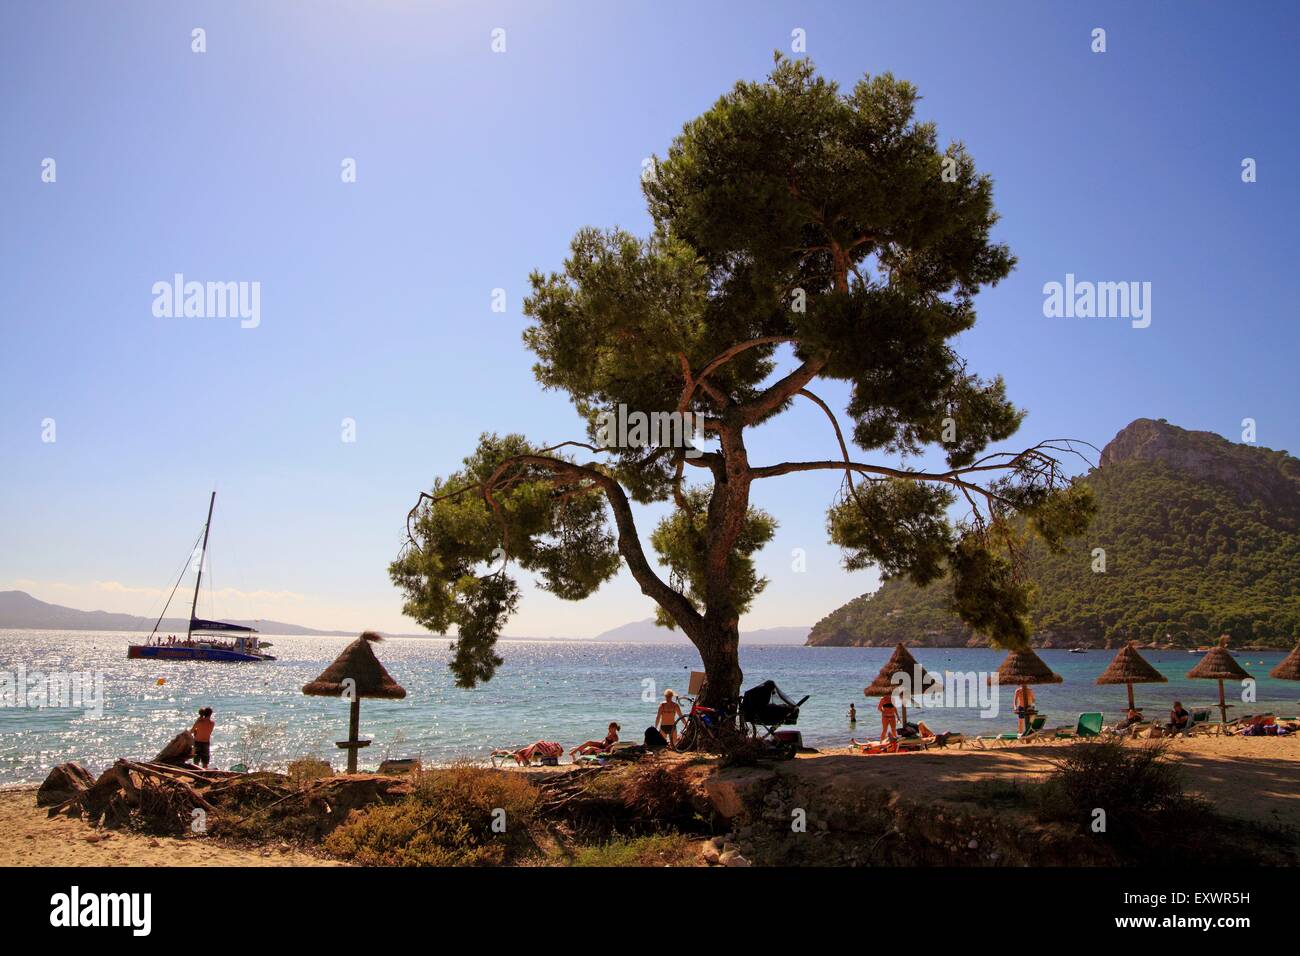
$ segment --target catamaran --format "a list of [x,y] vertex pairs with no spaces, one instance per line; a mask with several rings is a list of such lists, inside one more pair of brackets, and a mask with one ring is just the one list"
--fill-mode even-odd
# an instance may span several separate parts
[[271,644],[259,640],[255,628],[225,622],[200,619],[196,617],[197,605],[215,500],[215,490],[210,499],[209,509],[202,537],[202,552],[199,561],[187,635],[183,640],[176,637],[161,638],[157,632],[180,582],[179,578],[148,639],[142,644],[131,644],[128,648],[128,659],[151,659],[189,661],[239,662],[267,661],[277,659],[261,650]]

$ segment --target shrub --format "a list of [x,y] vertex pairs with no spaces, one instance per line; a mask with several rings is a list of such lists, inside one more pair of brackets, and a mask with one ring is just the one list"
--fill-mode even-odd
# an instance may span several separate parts
[[296,760],[289,763],[287,770],[290,783],[294,788],[300,788],[313,782],[333,775],[333,769],[327,761],[317,758],[309,757]]
[[657,762],[635,766],[622,785],[620,795],[625,805],[653,823],[669,823],[689,820],[695,816],[690,785],[687,777],[688,767],[684,762]]
[[695,865],[696,856],[691,838],[680,834],[667,834],[624,838],[615,838],[601,845],[584,847],[577,851],[571,861],[573,867],[646,867]]
[[[384,866],[442,866],[497,865],[510,862],[535,849],[528,831],[538,793],[523,775],[468,766],[461,766],[420,773],[412,794],[402,802],[354,813],[325,840],[324,847],[330,853],[361,865]],[[504,832],[493,831],[495,820],[504,824]]]

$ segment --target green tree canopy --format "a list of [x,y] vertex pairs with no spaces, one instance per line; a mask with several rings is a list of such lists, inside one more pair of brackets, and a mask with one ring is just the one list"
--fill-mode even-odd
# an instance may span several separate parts
[[[437,631],[458,630],[453,670],[465,686],[490,678],[498,662],[492,645],[519,598],[509,565],[536,573],[545,587],[563,598],[582,599],[626,565],[665,623],[681,627],[701,653],[708,677],[706,700],[735,695],[741,680],[737,656],[739,618],[764,585],[751,559],[774,533],[774,519],[750,506],[751,484],[796,472],[826,470],[843,473],[842,493],[829,504],[828,529],[852,569],[874,563],[923,583],[949,570],[957,580],[956,610],[1000,644],[1017,647],[1028,640],[1028,588],[1016,569],[1021,526],[1037,531],[1053,546],[1085,525],[1092,507],[1086,494],[1073,489],[1057,457],[1069,444],[1047,443],[1012,452],[987,452],[989,445],[1014,435],[1023,416],[1008,400],[1004,381],[972,375],[949,342],[975,322],[975,293],[1005,276],[1015,263],[1008,249],[989,237],[996,218],[990,182],[958,142],[940,149],[933,125],[915,120],[916,89],[888,74],[863,78],[849,93],[817,75],[811,63],[779,58],[765,83],[742,82],[684,128],[642,182],[654,226],[647,237],[589,227],[577,233],[561,271],[532,274],[524,342],[537,355],[537,381],[568,394],[587,425],[587,439],[539,449],[521,437],[486,435],[461,472],[436,482],[408,517],[410,543],[390,569],[406,596],[405,613]],[[796,401],[811,401],[828,417],[826,460],[751,463],[745,434]],[[645,440],[611,440],[608,416],[618,409],[685,420],[692,426]],[[940,446],[948,467],[930,473],[860,461],[855,452],[914,453]],[[671,502],[675,509],[650,536],[657,563],[644,552],[631,503]],[[850,383],[849,432],[811,386],[826,378]],[[777,378],[779,349],[791,349],[795,368]]]

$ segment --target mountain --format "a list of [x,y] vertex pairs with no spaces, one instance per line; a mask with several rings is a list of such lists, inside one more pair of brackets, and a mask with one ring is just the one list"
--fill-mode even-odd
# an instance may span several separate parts
[[[592,640],[600,642],[647,643],[663,644],[688,643],[688,639],[680,629],[670,630],[655,625],[653,617],[622,625],[596,636]],[[740,632],[741,644],[802,644],[807,639],[810,629],[806,626],[785,626]]]
[[[1085,537],[1071,543],[1064,555],[1053,555],[1035,541],[1026,550],[1027,573],[1037,586],[1032,614],[1036,644],[1043,646],[1111,646],[1130,638],[1147,644],[1201,646],[1226,631],[1236,644],[1290,648],[1300,635],[1300,461],[1285,452],[1231,442],[1215,433],[1185,430],[1162,420],[1138,419],[1121,430],[1103,450],[1098,466],[1084,478],[1095,493],[1099,512]],[[987,643],[947,610],[948,586],[942,581],[923,589],[899,578],[886,580],[876,592],[856,598],[815,624],[807,642],[812,645],[887,645],[902,641],[931,646],[961,646]],[[1093,571],[1096,548],[1105,549],[1105,573]]]
[[[156,620],[120,613],[97,611],[83,611],[41,601],[22,591],[2,591],[0,595],[0,629],[33,629],[119,631],[151,631]],[[228,622],[256,628],[260,632],[268,634],[322,636],[349,635],[353,632],[319,630],[276,621],[263,620],[259,621],[232,621]],[[168,633],[185,632],[188,623],[187,619],[166,618],[159,626],[159,630]]]

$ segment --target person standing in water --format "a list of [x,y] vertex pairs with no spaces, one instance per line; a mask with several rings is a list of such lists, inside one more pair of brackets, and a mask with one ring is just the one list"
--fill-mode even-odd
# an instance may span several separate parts
[[205,770],[209,765],[211,736],[215,726],[212,716],[212,708],[204,707],[198,711],[198,718],[191,729],[194,739],[194,762],[201,765]]
[[855,705],[851,702],[850,705],[848,715],[848,721],[851,727],[856,725],[857,718]]

